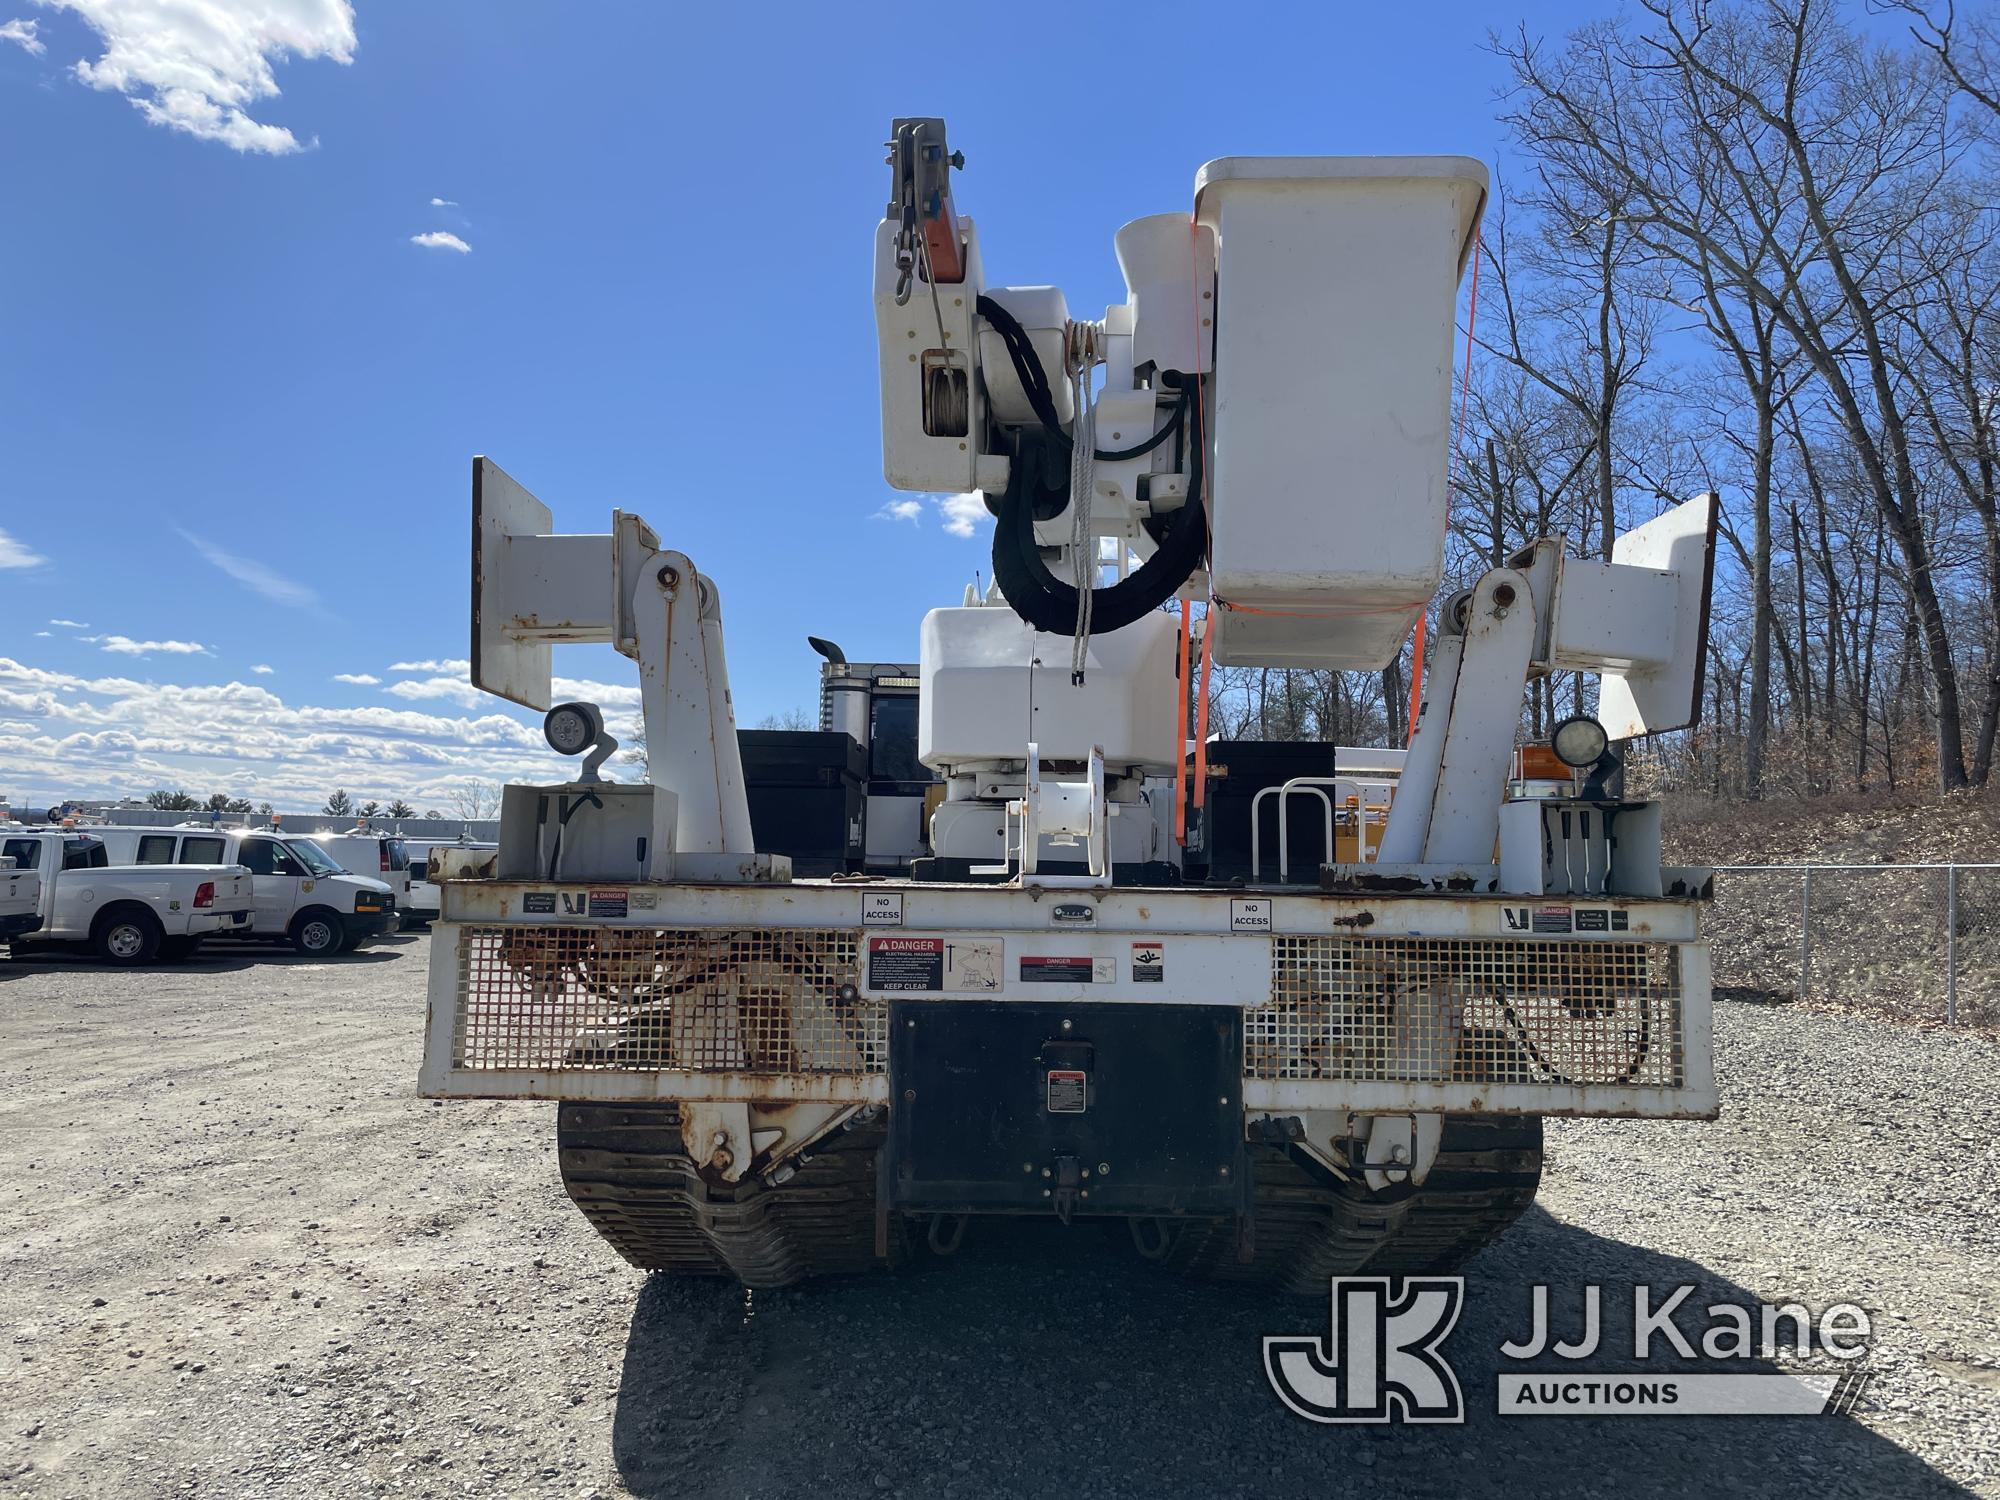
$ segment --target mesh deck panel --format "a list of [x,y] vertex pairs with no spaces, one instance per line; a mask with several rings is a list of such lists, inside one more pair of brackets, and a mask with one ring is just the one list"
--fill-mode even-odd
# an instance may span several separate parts
[[549,926],[468,926],[460,931],[458,1003],[452,1065],[462,1070],[550,1070],[588,1068],[777,1074],[878,1074],[887,1070],[886,1003],[858,995],[858,932],[838,929],[649,929]]
[[1272,1000],[1245,1012],[1246,1077],[1274,1080],[1415,1080],[1455,1083],[1603,1084],[1664,1088],[1683,1086],[1682,997],[1677,949],[1671,944],[1476,939],[1277,937],[1272,939]]

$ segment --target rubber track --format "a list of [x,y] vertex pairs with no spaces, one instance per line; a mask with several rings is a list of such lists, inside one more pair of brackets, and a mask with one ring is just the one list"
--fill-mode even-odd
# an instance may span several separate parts
[[1213,1280],[1262,1282],[1302,1295],[1324,1295],[1330,1275],[1439,1273],[1454,1269],[1505,1232],[1533,1203],[1542,1170],[1542,1121],[1536,1116],[1448,1116],[1437,1161],[1420,1188],[1382,1196],[1340,1181],[1312,1162],[1281,1147],[1252,1147],[1254,1226],[1250,1261],[1240,1259],[1234,1220],[1207,1220],[1183,1226],[1166,1254],[1165,1263],[1190,1275]]
[[[752,1288],[775,1288],[812,1276],[876,1270],[874,1209],[876,1158],[884,1137],[880,1128],[837,1133],[812,1147],[809,1161],[780,1187],[770,1188],[755,1180],[713,1189],[697,1175],[684,1150],[676,1105],[563,1103],[558,1109],[558,1156],[565,1189],[592,1224],[628,1262],[642,1269],[734,1277]],[[899,1258],[900,1237],[891,1235],[892,1260]]]
[[[628,1262],[643,1269],[735,1278],[756,1289],[782,1286],[811,1276],[860,1273],[881,1267],[874,1253],[875,1170],[884,1135],[880,1126],[837,1134],[817,1144],[794,1176],[775,1189],[753,1181],[717,1191],[702,1181],[685,1155],[676,1106],[563,1103],[558,1112],[558,1152],[565,1189],[594,1226]],[[1195,1277],[1267,1283],[1306,1295],[1323,1295],[1328,1276],[1367,1273],[1403,1274],[1449,1271],[1502,1234],[1533,1202],[1541,1171],[1542,1124],[1534,1117],[1454,1116],[1447,1119],[1439,1157],[1422,1188],[1399,1194],[1369,1195],[1276,1147],[1252,1147],[1255,1207],[1252,1260],[1241,1261],[1233,1219],[1200,1220],[1181,1226],[1166,1256],[1167,1264]],[[900,1221],[891,1240],[891,1262],[902,1257]]]

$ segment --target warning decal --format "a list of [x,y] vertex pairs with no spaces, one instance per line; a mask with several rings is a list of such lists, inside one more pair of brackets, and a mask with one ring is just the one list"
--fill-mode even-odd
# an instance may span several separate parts
[[1047,1110],[1051,1113],[1082,1113],[1086,1112],[1087,1074],[1080,1070],[1050,1070],[1047,1074]]
[[1572,907],[1566,906],[1541,906],[1534,909],[1532,919],[1532,931],[1537,934],[1571,933],[1573,929]]
[[1161,983],[1164,979],[1164,947],[1160,942],[1133,942],[1131,961],[1133,983]]
[[1094,976],[1094,961],[1089,955],[1068,956],[1024,956],[1019,960],[1021,981],[1031,983],[1092,983]]
[[624,917],[628,915],[628,892],[623,889],[589,889],[588,894],[588,915],[592,917]]
[[1230,906],[1231,931],[1269,932],[1272,928],[1272,910],[1270,901],[1263,899],[1231,899]]
[[937,991],[943,989],[945,940],[941,938],[899,937],[895,938],[875,937],[868,942],[868,981],[870,989],[898,991]]
[[996,941],[977,941],[940,937],[879,936],[867,939],[867,985],[870,990],[895,992],[996,991],[1002,987],[1001,944]]

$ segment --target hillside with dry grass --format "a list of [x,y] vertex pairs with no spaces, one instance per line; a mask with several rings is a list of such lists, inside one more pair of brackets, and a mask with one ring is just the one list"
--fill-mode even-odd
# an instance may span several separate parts
[[[1893,799],[1850,796],[1753,804],[1681,797],[1668,801],[1668,861],[1693,865],[1857,865],[1870,869],[1815,872],[1811,892],[1811,980],[1804,1003],[1883,1014],[1920,1023],[1945,1019],[1947,872],[1882,868],[1902,864],[2000,864],[2000,795],[1987,791]],[[1715,949],[1715,983],[1730,998],[1778,1002],[1800,1000],[1802,879],[1796,872],[1721,871],[1708,929]],[[1959,873],[1956,939],[1957,1005],[1961,1024],[2000,1029],[2000,868]]]

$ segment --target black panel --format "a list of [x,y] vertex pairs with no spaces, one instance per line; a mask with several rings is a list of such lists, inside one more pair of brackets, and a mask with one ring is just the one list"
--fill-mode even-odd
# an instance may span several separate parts
[[1244,1184],[1241,1093],[1242,1041],[1240,1009],[1186,1005],[905,1002],[891,1005],[891,1199],[900,1208],[948,1212],[1056,1212],[1065,1170],[1074,1174],[1075,1214],[1235,1213],[1241,1207]]
[[754,842],[760,852],[790,856],[796,875],[815,878],[860,868],[863,855],[864,751],[846,732],[739,730],[739,742]]
[[[1250,876],[1251,808],[1257,792],[1303,775],[1333,776],[1336,748],[1331,742],[1215,741],[1208,748],[1209,781],[1204,827],[1208,879],[1216,881],[1244,880]],[[1286,807],[1292,870],[1311,873],[1333,856],[1325,846],[1325,810],[1320,799],[1309,794],[1290,797]],[[1263,879],[1275,879],[1279,841],[1277,797],[1266,798],[1261,809]]]

